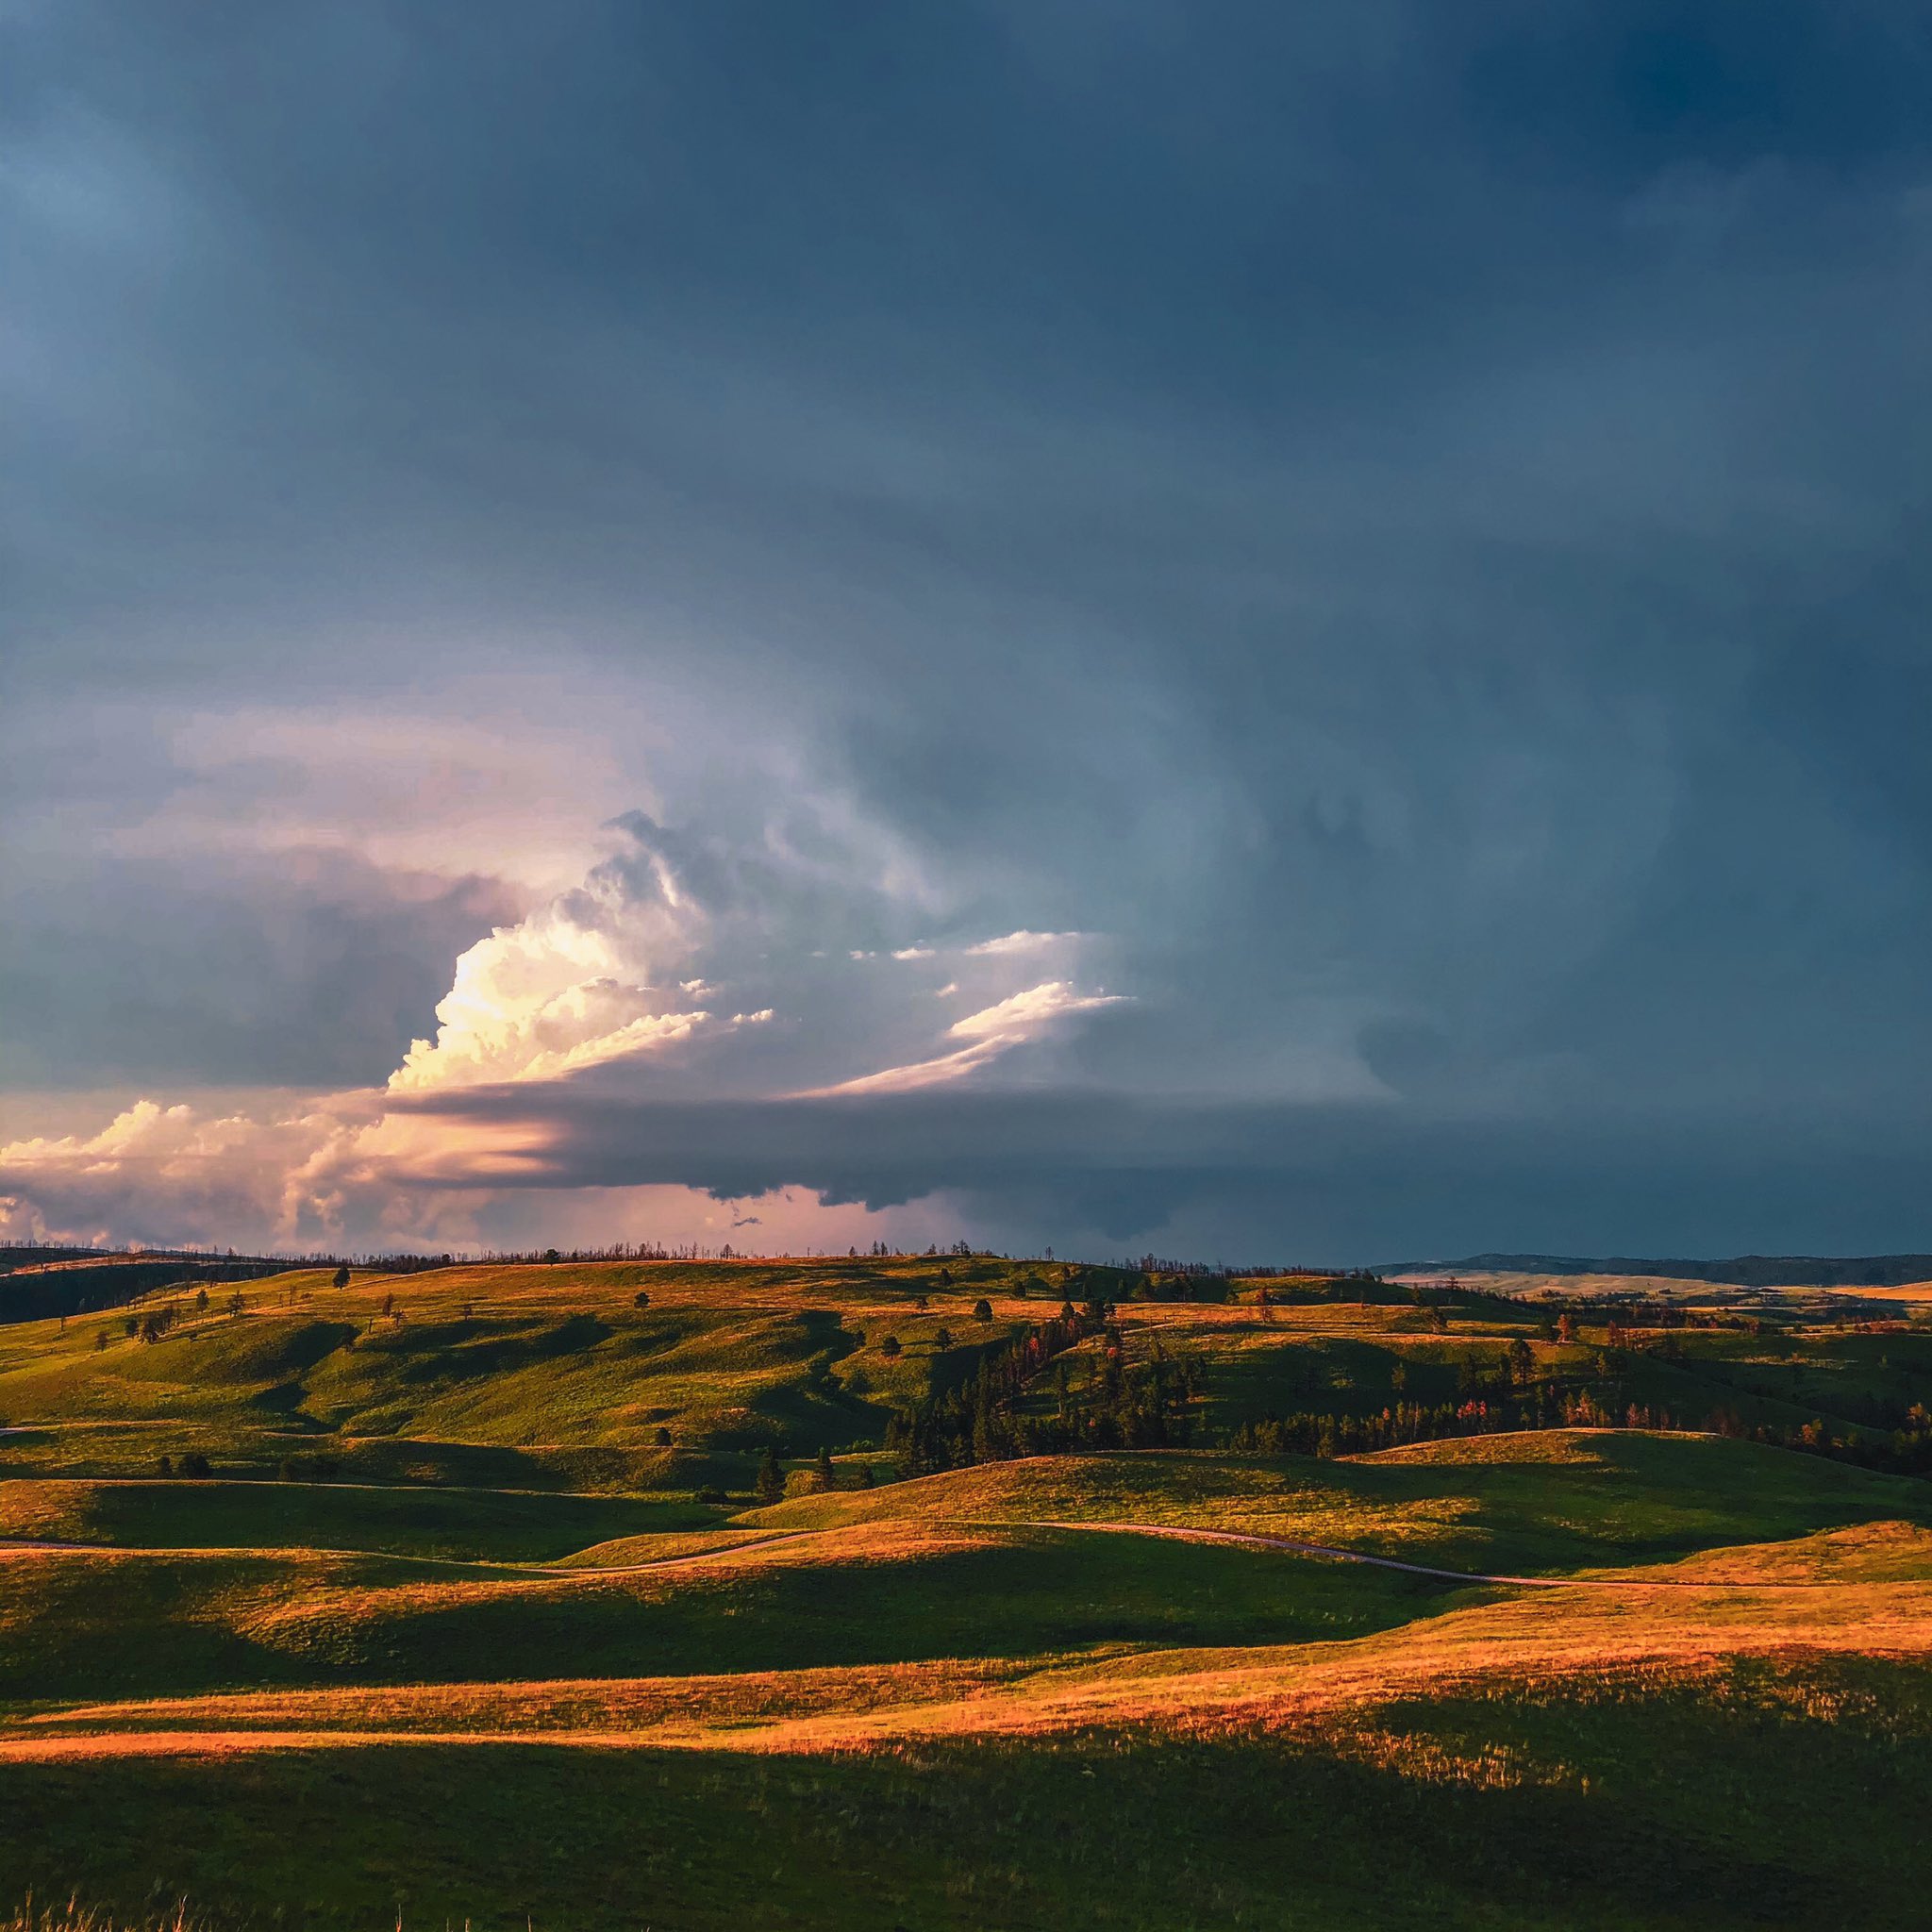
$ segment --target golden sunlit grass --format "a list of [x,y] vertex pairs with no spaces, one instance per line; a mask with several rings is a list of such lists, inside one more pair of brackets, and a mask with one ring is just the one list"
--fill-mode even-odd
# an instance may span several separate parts
[[222,1752],[371,1743],[405,1735],[478,1739],[514,1735],[575,1745],[790,1750],[856,1749],[915,1737],[1006,1734],[1121,1724],[1177,1725],[1191,1734],[1228,1724],[1317,1721],[1423,1695],[1470,1696],[1500,1683],[1520,1691],[1595,1681],[1700,1684],[1741,1657],[1786,1662],[1847,1656],[1932,1660],[1932,1537],[1911,1525],[1883,1524],[1786,1543],[1713,1552],[1683,1564],[1622,1573],[1623,1590],[1562,1587],[1457,1608],[1357,1640],[1310,1644],[1110,1652],[658,1678],[406,1685],[83,1705],[37,1716],[0,1734],[0,1758],[139,1753],[148,1733],[170,1734],[156,1749]]
[[[1178,1449],[1033,1457],[898,1482],[877,1443],[892,1408],[972,1372],[980,1351],[1078,1293],[1065,1268],[948,1259],[461,1268],[397,1278],[304,1272],[246,1286],[246,1312],[185,1311],[158,1342],[128,1338],[124,1313],[0,1330],[0,1863],[64,1903],[2,1932],[191,1932],[166,1917],[186,1895],[229,1927],[459,1923],[679,1927],[1172,1925],[1536,1927],[1896,1922],[1926,1872],[1917,1824],[1932,1717],[1932,1490],[1827,1459],[1690,1432],[1577,1429],[1460,1438],[1338,1460]],[[1602,1339],[1549,1341],[1532,1309],[1436,1331],[1418,1307],[1322,1301],[1267,1307],[1133,1302],[1117,1311],[1126,1361],[1186,1360],[1213,1425],[1324,1399],[1381,1403],[1399,1365],[1411,1390],[1453,1390],[1462,1362],[1523,1339],[1538,1370],[1586,1365]],[[1925,1338],[1816,1331],[1695,1331],[1684,1350],[1856,1402],[1891,1399]],[[750,1507],[759,1445],[782,1430],[806,1490],[817,1446],[843,1452],[839,1489]],[[1425,1577],[1227,1540],[1274,1537],[1460,1573]],[[208,1455],[221,1480],[158,1479],[158,1456]],[[1074,1389],[1106,1369],[1098,1336],[1067,1357]],[[1850,1861],[1860,1833],[1886,1859]]]

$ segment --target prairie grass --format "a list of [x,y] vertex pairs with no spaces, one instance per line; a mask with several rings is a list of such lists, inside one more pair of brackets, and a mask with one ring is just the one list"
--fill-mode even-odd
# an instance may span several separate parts
[[[1803,1698],[1758,1699],[1748,1678],[1600,1680],[1374,1707],[1319,1723],[1239,1722],[1198,1731],[1130,1724],[1037,1735],[924,1739],[815,1754],[425,1743],[255,1756],[0,1765],[0,1840],[23,1874],[59,1866],[83,1897],[127,1909],[161,1879],[182,1896],[221,1897],[227,1921],[324,1928],[458,1924],[567,1926],[577,1932],[655,1924],[686,1927],[1235,1927],[1644,1928],[1912,1924],[1931,1871],[1923,1835],[1924,1673],[1874,1664],[1855,1682],[1821,1674]],[[142,1855],[128,1861],[125,1824],[137,1827]],[[92,1828],[101,1815],[125,1822],[118,1834]]]
[[85,1906],[73,1894],[58,1906],[38,1902],[29,1894],[20,1905],[0,1917],[0,1932],[208,1932],[207,1922],[192,1910],[185,1900],[175,1901],[173,1906],[134,1916],[118,1916],[99,1907]]
[[[1540,1932],[1916,1923],[1932,1871],[1923,1820],[1932,1727],[1932,1487],[1731,1439],[1618,1429],[1462,1438],[1337,1461],[1189,1449],[1041,1457],[897,1482],[878,1445],[890,1411],[972,1374],[981,1352],[1082,1293],[1064,1267],[944,1259],[468,1268],[334,1284],[313,1270],[246,1285],[243,1314],[182,1307],[158,1341],[128,1337],[124,1312],[0,1329],[0,1884],[24,1902],[0,1932],[362,1932],[448,1925],[564,1932],[1042,1927]],[[1132,1303],[1117,1318],[1126,1361],[1186,1360],[1208,1427],[1320,1401],[1358,1407],[1453,1393],[1465,1362],[1524,1340],[1536,1372],[1585,1373],[1602,1339],[1547,1340],[1541,1310],[1493,1310],[1444,1336],[1399,1303],[1262,1306]],[[1724,1390],[1767,1415],[1896,1403],[1932,1373],[1932,1336],[1812,1326],[1767,1337],[1703,1329],[1631,1372],[1689,1401]],[[1133,1525],[1289,1539],[1455,1570],[1535,1577],[1541,1587],[1480,1587],[1252,1546],[1136,1533]],[[762,1447],[783,1436],[803,1491],[833,1451],[837,1488],[748,1507]],[[207,1456],[215,1480],[159,1479],[159,1457]],[[1098,1335],[1067,1357],[1072,1389],[1106,1366]],[[326,1458],[327,1480],[271,1480],[288,1457]]]
[[722,1520],[726,1511],[681,1497],[587,1496],[422,1486],[259,1481],[93,1481],[18,1479],[0,1483],[0,1537],[92,1544],[128,1549],[296,1548],[341,1549],[406,1556],[525,1561],[554,1560],[596,1541],[702,1529]]

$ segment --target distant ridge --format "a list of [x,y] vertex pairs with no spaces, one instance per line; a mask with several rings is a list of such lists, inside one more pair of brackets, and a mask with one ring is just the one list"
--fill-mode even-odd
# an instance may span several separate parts
[[283,1258],[180,1251],[111,1252],[75,1247],[0,1245],[0,1324],[60,1317],[124,1305],[157,1289],[195,1284],[242,1282],[277,1273],[292,1265]]
[[1752,1288],[1820,1286],[1890,1287],[1932,1279],[1932,1254],[1897,1254],[1865,1257],[1746,1256],[1722,1259],[1651,1258],[1627,1257],[1584,1257],[1533,1254],[1489,1253],[1453,1260],[1395,1263],[1380,1271],[1386,1274],[1421,1272],[1631,1275],[1704,1281]]

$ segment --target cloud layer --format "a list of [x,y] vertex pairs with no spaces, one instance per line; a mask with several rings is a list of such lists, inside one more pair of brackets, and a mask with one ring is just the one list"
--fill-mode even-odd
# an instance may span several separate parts
[[1915,1243],[1893,1175],[1924,1138],[1932,899],[1926,305],[1932,291],[1932,47],[1913,8],[1784,0],[1706,13],[1611,6],[1120,7],[1106,29],[1058,4],[876,10],[804,41],[795,7],[579,8],[568,37],[525,7],[268,12],[217,37],[162,9],[68,2],[22,13],[0,179],[15,302],[6,366],[7,843],[0,934],[8,1178],[19,1222],[116,1233],[410,1239],[606,1225],[704,1190],[793,1185],[894,1213],[925,1197],[990,1240],[1145,1224],[1148,1239],[1378,1253],[1445,1245],[1663,1248]]
[[[494,1196],[507,1186],[594,1184],[555,1160],[565,1136],[547,1109],[576,1106],[587,1074],[604,1076],[587,1099],[594,1110],[625,1093],[678,1108],[730,1091],[747,1108],[786,1109],[798,1078],[840,1074],[797,1097],[896,1093],[1052,1070],[1040,1059],[1077,1018],[1124,1000],[1060,978],[1003,989],[1084,949],[1084,936],[1017,933],[977,941],[877,950],[807,945],[843,927],[866,934],[928,909],[901,898],[824,824],[808,857],[774,829],[755,852],[669,829],[636,811],[604,828],[613,849],[581,884],[478,941],[459,956],[432,1037],[416,1039],[382,1088],[315,1098],[293,1112],[212,1113],[203,1107],[139,1100],[97,1132],[28,1136],[0,1147],[0,1227],[36,1238],[191,1241],[215,1226],[255,1245],[356,1247],[477,1238]],[[723,1176],[628,1174],[620,1186],[691,1185],[714,1194],[769,1193],[794,1178],[780,1170],[743,1189]],[[963,996],[957,979],[934,995],[934,966],[950,959],[991,1003],[952,1018]],[[924,1054],[902,1065],[875,1063],[893,1049]],[[523,1111],[513,1096],[534,1088],[548,1098]],[[733,997],[784,1002],[725,1012]]]

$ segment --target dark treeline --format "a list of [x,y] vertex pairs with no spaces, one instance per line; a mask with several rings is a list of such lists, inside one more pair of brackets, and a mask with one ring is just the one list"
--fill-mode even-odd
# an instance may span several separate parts
[[1794,1424],[1745,1426],[1733,1410],[1721,1409],[1707,1418],[1705,1426],[1714,1432],[1840,1459],[1882,1473],[1923,1476],[1932,1474],[1932,1416],[1922,1404],[1911,1404],[1897,1426],[1885,1433],[1836,1430],[1823,1418]]
[[[1169,1356],[1158,1341],[1142,1360],[1130,1364],[1111,1304],[1096,1298],[1078,1307],[1064,1303],[1059,1316],[982,1352],[975,1369],[965,1380],[892,1417],[885,1443],[905,1474],[921,1474],[984,1462],[1085,1450],[1185,1447],[1195,1438],[1191,1408],[1200,1391],[1192,1360]],[[1068,1353],[1096,1336],[1104,1341],[1086,1382],[1076,1390],[1069,1373]],[[1055,1400],[1050,1414],[1018,1406],[1048,1374]]]
[[[342,1256],[309,1256],[290,1262],[289,1266],[314,1267],[351,1266],[358,1270],[388,1274],[408,1274],[456,1267],[496,1265],[553,1265],[623,1262],[693,1261],[711,1257],[695,1246],[673,1248],[651,1242],[619,1242],[596,1247],[515,1251],[483,1250],[432,1254],[393,1252]],[[721,1258],[731,1258],[728,1245]]]
[[1301,1277],[1315,1281],[1381,1282],[1381,1277],[1371,1269],[1342,1269],[1307,1264],[1254,1264],[1222,1270],[1229,1276],[1246,1280],[1270,1280],[1291,1277]]
[[278,1271],[279,1264],[268,1259],[208,1257],[187,1260],[172,1257],[67,1263],[0,1274],[0,1323],[60,1320],[122,1307],[154,1293],[207,1284],[253,1280]]
[[1108,1330],[1110,1304],[1095,1299],[1079,1307],[1065,1302],[1058,1317],[1032,1325],[980,1351],[975,1366],[965,1380],[936,1391],[910,1410],[895,1413],[889,1424],[885,1447],[907,1475],[1024,1456],[1056,1453],[1083,1444],[1063,1403],[1058,1418],[1039,1418],[1018,1412],[1016,1406],[1030,1381],[1057,1358],[1088,1339]]
[[[1393,1401],[1365,1409],[1343,1390],[1327,1407],[1306,1407],[1244,1422],[1219,1441],[1196,1413],[1200,1379],[1193,1360],[1155,1341],[1143,1357],[1132,1361],[1111,1304],[1096,1298],[983,1351],[967,1377],[892,1418],[884,1446],[908,1476],[1023,1457],[1104,1450],[1201,1446],[1268,1455],[1349,1456],[1421,1441],[1507,1432],[1574,1428],[1690,1429],[1743,1438],[1897,1474],[1932,1474],[1932,1417],[1922,1404],[1874,1409],[1864,1427],[1813,1420],[1746,1424],[1730,1405],[1691,1389],[1671,1402],[1640,1396],[1628,1378],[1646,1355],[1689,1368],[1676,1339],[1683,1329],[1754,1324],[1658,1305],[1641,1311],[1664,1315],[1651,1349],[1627,1321],[1637,1311],[1625,1304],[1605,1308],[1609,1347],[1573,1371],[1549,1371],[1521,1334],[1492,1352],[1471,1350],[1458,1363],[1454,1399]],[[1568,1307],[1544,1327],[1550,1339],[1575,1340],[1577,1312]],[[1098,1353],[1080,1346],[1099,1338]]]
[[1494,1433],[1581,1427],[1702,1431],[1846,1461],[1876,1472],[1916,1475],[1932,1474],[1932,1413],[1916,1402],[1890,1418],[1888,1425],[1853,1428],[1816,1418],[1801,1422],[1746,1424],[1729,1404],[1700,1410],[1677,1405],[1637,1402],[1615,1378],[1569,1387],[1553,1378],[1522,1390],[1485,1389],[1439,1404],[1396,1403],[1368,1413],[1304,1409],[1244,1424],[1233,1430],[1225,1446],[1238,1453],[1345,1456],[1416,1442]]

